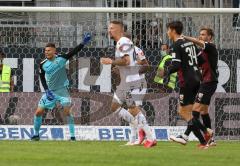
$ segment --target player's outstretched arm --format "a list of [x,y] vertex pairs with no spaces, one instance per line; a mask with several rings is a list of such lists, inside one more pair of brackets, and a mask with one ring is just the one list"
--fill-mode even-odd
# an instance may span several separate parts
[[79,52],[84,46],[85,45],[91,40],[91,34],[89,33],[85,33],[83,37],[83,38],[82,42],[71,51],[62,57],[65,57],[63,58],[69,59]]
[[190,41],[199,46],[203,48],[204,48],[205,43],[203,42],[205,41],[199,40],[199,39],[188,36],[186,36],[182,35],[182,37],[186,40]]

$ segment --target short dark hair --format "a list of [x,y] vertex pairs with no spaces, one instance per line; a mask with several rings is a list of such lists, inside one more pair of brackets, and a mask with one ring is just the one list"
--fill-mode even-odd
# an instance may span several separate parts
[[167,24],[167,28],[169,28],[173,30],[175,30],[178,35],[181,35],[183,30],[183,25],[181,21],[173,21]]
[[167,47],[167,49],[169,49],[169,45],[166,43],[164,43],[160,46],[166,45]]
[[122,21],[114,20],[110,21],[111,24],[116,24],[122,26],[120,27],[124,27],[124,25]]
[[0,57],[5,58],[6,56],[4,52],[0,51]]
[[57,48],[56,47],[54,43],[47,43],[45,47]]
[[212,39],[214,37],[214,33],[213,29],[212,29],[208,27],[203,27],[199,30],[201,31],[206,30],[207,34],[210,36],[211,36]]

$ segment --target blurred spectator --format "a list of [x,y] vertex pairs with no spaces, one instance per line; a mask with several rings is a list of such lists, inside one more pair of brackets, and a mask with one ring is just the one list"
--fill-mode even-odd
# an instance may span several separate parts
[[[201,0],[202,5],[204,6],[205,4],[205,0]],[[215,3],[214,0],[212,0],[212,4],[214,7]],[[210,0],[206,0],[208,1]]]
[[[236,14],[233,14],[233,27],[240,28],[240,16],[237,12]],[[234,0],[233,3],[233,8],[240,8],[240,0]]]
[[3,61],[6,56],[5,55],[1,50],[0,55],[0,92],[13,92],[14,84],[13,78],[12,76],[11,67],[5,64],[3,64]]
[[157,21],[153,21],[148,24],[150,25],[147,32],[147,43],[148,47],[153,48],[160,48],[158,47],[162,44],[162,40],[160,36],[161,36],[160,33],[160,26]]
[[161,54],[162,58],[159,64],[154,81],[156,85],[156,87],[154,91],[157,93],[170,93],[175,89],[176,85],[177,77],[177,73],[174,73],[169,76],[169,78],[161,78],[159,72],[163,69],[167,68],[171,63],[171,59],[172,59],[171,55],[169,55],[169,46],[167,44],[163,44],[161,47]]

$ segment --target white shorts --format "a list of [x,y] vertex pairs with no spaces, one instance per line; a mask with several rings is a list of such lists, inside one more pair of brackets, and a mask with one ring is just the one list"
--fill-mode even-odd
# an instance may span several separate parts
[[142,105],[142,101],[144,97],[144,94],[146,94],[147,88],[136,88],[138,89],[126,90],[118,90],[118,88],[114,94],[113,101],[114,102],[121,104],[121,105],[125,103],[128,107],[133,106],[140,106]]

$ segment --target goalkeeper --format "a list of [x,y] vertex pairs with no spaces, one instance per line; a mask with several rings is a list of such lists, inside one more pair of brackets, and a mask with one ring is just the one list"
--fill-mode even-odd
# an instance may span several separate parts
[[38,141],[40,140],[39,132],[42,122],[42,115],[46,109],[53,109],[58,101],[63,106],[64,114],[67,118],[67,121],[69,125],[70,136],[70,140],[75,140],[74,118],[71,114],[71,101],[70,96],[68,90],[69,81],[68,80],[65,66],[67,61],[81,50],[84,46],[86,44],[90,41],[91,37],[90,33],[85,33],[83,39],[83,41],[71,51],[66,54],[56,55],[56,48],[54,43],[48,43],[45,48],[45,57],[47,58],[40,63],[40,76],[41,82],[45,90],[45,92],[41,98],[39,102],[38,107],[35,113],[34,120],[34,134],[31,140]]

